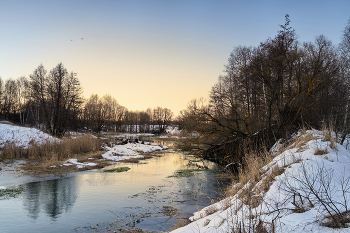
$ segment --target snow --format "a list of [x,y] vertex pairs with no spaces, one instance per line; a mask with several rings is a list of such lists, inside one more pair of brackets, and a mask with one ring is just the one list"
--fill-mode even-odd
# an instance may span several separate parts
[[177,135],[181,133],[182,131],[183,130],[179,130],[177,126],[173,127],[174,126],[168,126],[165,130],[166,133],[173,135]]
[[[40,145],[50,142],[58,142],[62,141],[37,129],[33,128],[17,126],[7,121],[0,121],[0,149],[7,143],[12,143],[16,146],[26,149],[33,143]],[[104,159],[108,159],[118,161],[134,158],[144,158],[140,153],[152,152],[158,150],[163,150],[169,148],[165,146],[159,146],[153,143],[144,142],[144,144],[138,143],[122,145],[118,145],[111,147],[104,147],[108,151],[103,155]],[[4,163],[0,161],[0,187],[4,187],[10,185],[20,184],[24,183],[58,178],[51,174],[47,174],[45,177],[40,177],[25,175],[21,172],[21,166],[26,163],[26,160],[18,160],[8,164]],[[75,166],[78,168],[82,168],[88,166],[95,166],[98,164],[91,162],[80,163],[77,159],[69,159],[61,166]],[[118,136],[154,136],[154,134],[124,134]],[[81,136],[81,133],[69,132],[73,139],[77,136]],[[57,168],[54,164],[51,168]]]
[[[239,227],[245,228],[246,232],[257,226],[260,219],[268,233],[273,231],[273,227],[275,232],[350,232],[350,228],[331,228],[324,225],[329,215],[326,209],[330,210],[332,214],[345,212],[349,207],[346,203],[350,201],[350,153],[345,147],[337,143],[332,145],[330,141],[326,141],[322,131],[310,130],[303,134],[299,132],[293,139],[310,136],[306,141],[299,143],[296,139],[294,144],[288,147],[281,153],[283,146],[279,140],[273,150],[275,156],[271,162],[260,169],[261,177],[260,182],[247,182],[236,194],[196,212],[190,219],[192,223],[173,231],[174,233],[201,232],[239,232]],[[251,207],[243,202],[240,196],[246,189],[251,189],[253,194],[262,198],[258,206]],[[269,189],[265,192],[259,189],[275,168],[284,169],[283,173],[274,178]],[[316,150],[323,150],[325,154],[315,155]],[[297,206],[303,211],[297,211]]]
[[134,158],[143,158],[145,157],[139,153],[145,153],[152,152],[165,149],[169,149],[168,148],[167,146],[159,146],[158,144],[154,143],[144,142],[143,144],[141,143],[128,143],[124,145],[116,145],[112,147],[107,147],[106,145],[105,149],[108,151],[101,156],[104,158],[110,160],[118,161],[123,160]]
[[143,137],[142,136],[146,137],[149,136],[147,137],[155,136],[155,134],[149,133],[121,133],[123,134],[118,134],[114,136],[117,137],[126,137],[124,138],[133,137],[141,137],[139,136]]
[[163,136],[158,137],[164,139],[170,138],[177,139],[187,139],[187,137],[172,136],[165,135]]
[[84,168],[86,166],[95,166],[98,164],[94,163],[81,163],[76,160],[78,159],[70,159],[65,162],[67,163],[62,164],[65,166],[76,165],[78,169],[79,168]]
[[10,124],[6,122],[0,122],[0,148],[4,147],[6,143],[14,143],[16,147],[17,146],[25,149],[29,146],[31,142],[33,142],[40,145],[45,143],[48,142],[59,142],[60,140],[51,136],[51,135],[45,133],[37,129],[33,128],[23,127]]

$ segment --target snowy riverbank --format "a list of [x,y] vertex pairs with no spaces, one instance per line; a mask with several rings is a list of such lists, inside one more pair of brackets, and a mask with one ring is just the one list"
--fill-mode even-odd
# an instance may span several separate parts
[[[45,171],[41,169],[40,174],[48,178],[53,177],[59,174],[62,169],[62,174],[67,174],[69,172],[73,172],[90,169],[99,168],[109,165],[116,162],[134,159],[134,162],[145,157],[145,155],[153,152],[168,149],[168,146],[160,146],[154,143],[145,142],[141,142],[115,145],[105,145],[101,148],[105,151],[96,153],[91,155],[87,154],[82,157],[79,154],[78,157],[72,156],[68,159],[61,161],[57,161],[48,154],[46,160],[42,162],[24,159],[5,163],[0,161],[0,178],[6,179],[8,181],[0,182],[0,186],[5,185],[17,184],[26,181],[38,180],[35,178],[27,177],[24,173],[23,166],[29,167],[32,164],[38,168],[38,163],[41,163]],[[28,149],[32,143],[38,145],[42,145],[46,143],[62,143],[66,140],[77,140],[77,138],[87,136],[83,134],[74,134],[72,138],[61,140],[34,128],[17,126],[9,122],[0,122],[0,149],[7,143],[22,149]],[[51,159],[54,161],[46,162]],[[0,150],[0,154],[4,152]]]
[[[269,164],[260,169],[260,180],[246,183],[236,194],[196,212],[191,218],[193,222],[188,225],[173,231],[173,233],[198,232],[204,233],[215,232],[237,232],[241,229],[243,231],[266,232],[350,232],[350,228],[343,228],[349,226],[348,205],[350,198],[350,153],[345,147],[335,142],[321,131],[311,130],[294,136],[289,146],[285,148],[279,144],[275,146],[275,156]],[[243,199],[247,193],[252,194],[249,198],[258,200],[254,206],[246,204]],[[280,171],[271,181],[268,179],[276,171]],[[269,188],[264,190],[262,186],[266,187],[266,181]],[[338,225],[342,228],[333,228]]]

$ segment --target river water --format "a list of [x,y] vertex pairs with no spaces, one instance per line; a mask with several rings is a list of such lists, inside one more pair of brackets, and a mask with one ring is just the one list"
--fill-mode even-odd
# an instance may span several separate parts
[[[207,161],[201,161],[193,156],[182,152],[178,152],[170,149],[150,159],[144,160],[137,164],[129,163],[120,163],[104,169],[87,171],[55,179],[38,181],[9,186],[5,188],[18,188],[24,191],[15,197],[0,197],[0,233],[29,232],[108,232],[118,231],[118,229],[133,229],[137,228],[152,231],[168,231],[176,222],[178,217],[188,218],[194,212],[208,205],[222,196],[223,188],[228,184],[229,180],[220,174],[218,167],[214,163]],[[181,177],[173,176],[177,170],[186,169],[194,169],[199,167],[209,167],[210,171],[199,171],[193,172],[193,176],[187,177]],[[127,172],[116,173],[102,172],[104,170],[116,167],[130,167]],[[7,183],[0,179],[0,186]]]

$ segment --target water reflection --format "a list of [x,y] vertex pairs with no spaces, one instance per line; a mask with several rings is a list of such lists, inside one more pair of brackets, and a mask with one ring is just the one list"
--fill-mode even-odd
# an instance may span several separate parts
[[38,218],[40,211],[44,211],[53,221],[58,218],[60,214],[69,212],[77,199],[76,185],[74,176],[69,178],[61,179],[39,182],[27,183],[20,186],[26,191],[23,194],[23,200],[24,209],[28,211],[28,216],[34,220]]
[[209,204],[212,198],[218,198],[220,191],[218,184],[218,178],[213,170],[196,172],[192,177],[173,177],[175,170],[203,168],[215,169],[215,164],[208,161],[202,161],[192,156],[169,150],[164,155],[145,160],[138,164],[127,163],[123,164],[119,163],[113,167],[130,167],[130,171],[119,173],[106,173],[101,170],[78,173],[76,176],[53,180],[29,183],[19,186],[25,191],[17,198],[0,201],[0,232],[96,232],[107,232],[106,228],[113,230],[121,228],[129,228],[133,227],[158,231],[167,231],[176,221],[175,216],[189,217],[193,212]]

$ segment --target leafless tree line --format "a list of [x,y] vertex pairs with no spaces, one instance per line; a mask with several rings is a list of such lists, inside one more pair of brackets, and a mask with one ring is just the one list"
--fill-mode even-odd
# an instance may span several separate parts
[[92,95],[86,101],[82,95],[82,88],[76,73],[67,71],[63,64],[61,62],[49,72],[45,69],[43,65],[39,65],[28,78],[24,77],[3,81],[0,77],[0,118],[13,121],[22,125],[29,124],[39,126],[53,135],[59,136],[63,136],[68,129],[72,129],[87,128],[93,131],[110,130],[121,130],[133,132],[144,132],[155,131],[162,132],[170,122],[173,116],[172,110],[166,108],[158,107],[144,111],[129,111],[126,107],[122,106],[110,95],[105,95],[101,98],[97,95]]
[[117,103],[116,99],[109,95],[105,95],[101,98],[96,95],[91,95],[89,99],[86,101],[84,109],[84,118],[85,124],[95,131],[107,130],[133,132],[164,132],[166,126],[170,124],[173,117],[173,112],[167,108],[157,107],[153,109],[149,108],[145,111],[131,111]]
[[252,142],[249,146],[245,145],[245,148],[261,147],[261,141],[267,147],[272,146],[276,139],[289,135],[301,127],[308,126],[319,128],[325,123],[331,123],[337,130],[348,134],[349,110],[350,52],[350,20],[345,29],[341,42],[337,47],[323,35],[316,37],[314,42],[299,42],[295,32],[290,26],[289,15],[274,38],[270,38],[262,42],[256,47],[239,46],[234,48],[229,57],[224,76],[220,76],[217,82],[211,89],[208,105],[198,100],[193,100],[186,109],[181,112],[180,121],[185,126],[202,133],[202,142],[208,144],[210,151],[220,151],[223,147],[225,155],[237,150],[237,142],[248,141]]
[[41,125],[53,135],[62,136],[67,128],[77,120],[83,103],[82,90],[79,80],[73,72],[69,73],[62,63],[60,63],[49,72],[45,69],[43,65],[39,65],[29,77],[29,80],[25,77],[21,77],[15,80],[9,79],[4,82],[0,79],[0,112],[3,118],[17,122],[22,125],[27,124],[36,124]]

